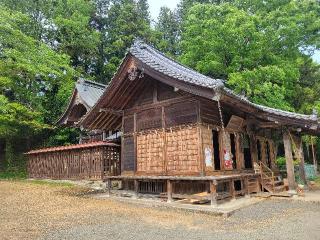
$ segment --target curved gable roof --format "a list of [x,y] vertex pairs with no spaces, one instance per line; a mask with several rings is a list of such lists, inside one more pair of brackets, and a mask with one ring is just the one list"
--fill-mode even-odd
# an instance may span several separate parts
[[224,86],[223,80],[219,79],[214,79],[206,76],[192,69],[185,66],[166,56],[162,53],[149,45],[146,44],[139,40],[136,40],[132,46],[129,51],[133,56],[151,68],[163,74],[181,81],[202,87],[215,89],[220,88]]
[[[304,127],[310,128],[310,126],[318,128],[318,118],[316,114],[308,115],[285,111],[253,103],[224,86],[224,80],[211,78],[197,72],[167,57],[162,53],[151,46],[139,40],[136,40],[129,50],[121,65],[119,67],[117,72],[114,76],[108,87],[105,91],[103,95],[97,103],[86,115],[81,123],[85,127],[95,118],[93,115],[100,117],[100,107],[102,106],[101,102],[106,98],[110,99],[113,96],[107,96],[114,94],[117,87],[118,87],[121,76],[129,73],[123,72],[125,65],[129,63],[128,58],[133,57],[136,61],[143,63],[138,66],[143,73],[144,67],[161,74],[158,78],[159,81],[164,81],[161,76],[170,78],[182,85],[186,86],[189,92],[204,97],[212,99],[216,96],[214,95],[219,92],[223,95],[244,106],[251,109],[250,111],[258,113],[267,114],[272,117],[292,120]],[[199,94],[199,90],[193,89],[192,86],[207,90],[205,95]]]
[[99,83],[87,80],[81,80],[76,83],[77,94],[78,92],[79,97],[81,100],[87,107],[92,108],[98,100],[102,95],[106,87],[107,86],[100,83]]
[[[87,112],[95,105],[98,100],[102,95],[106,87],[106,85],[99,83],[83,79],[79,79],[76,83],[73,92],[66,109],[59,119],[56,123],[57,124],[67,124],[69,115],[71,114],[72,110],[76,105],[81,104],[86,108]],[[76,120],[79,122],[80,118]],[[72,124],[74,123],[73,121]]]

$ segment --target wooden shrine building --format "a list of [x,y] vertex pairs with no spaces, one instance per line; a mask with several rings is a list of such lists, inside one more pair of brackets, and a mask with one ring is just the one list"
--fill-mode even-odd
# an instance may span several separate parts
[[[133,190],[137,193],[159,193],[167,196],[169,201],[175,198],[184,198],[193,194],[203,193],[199,198],[209,199],[214,206],[219,199],[234,198],[263,190],[274,192],[284,190],[283,181],[278,177],[279,171],[275,162],[278,152],[285,154],[289,189],[293,191],[296,187],[293,159],[299,159],[301,167],[300,175],[305,182],[303,163],[304,165],[301,136],[305,134],[316,135],[320,134],[318,115],[305,115],[271,108],[252,103],[245,98],[236,94],[226,87],[223,80],[210,78],[180,64],[164,55],[149,45],[137,40],[129,50],[111,81],[93,107],[82,118],[77,125],[89,131],[121,131],[121,170],[115,174],[105,174],[104,178],[111,191],[111,181],[121,181],[123,189]],[[63,122],[74,121],[63,118]]]
[[[299,157],[303,165],[301,138],[302,134],[319,134],[319,123],[316,115],[306,115],[279,110],[255,104],[236,94],[226,87],[223,80],[209,78],[168,58],[152,47],[140,41],[136,41],[130,49],[112,80],[100,99],[80,123],[85,129],[118,130],[122,132],[121,151],[121,176],[106,177],[106,180],[123,180],[123,185],[141,192],[159,192],[168,190],[169,198],[174,194],[196,193],[204,191],[211,192],[211,197],[216,199],[224,195],[234,198],[238,194],[247,194],[265,189],[269,191],[283,191],[282,182],[277,178],[278,170],[275,161],[281,141],[287,162],[287,174],[290,189],[295,189],[293,158]],[[296,152],[292,147],[291,141],[295,145]]]

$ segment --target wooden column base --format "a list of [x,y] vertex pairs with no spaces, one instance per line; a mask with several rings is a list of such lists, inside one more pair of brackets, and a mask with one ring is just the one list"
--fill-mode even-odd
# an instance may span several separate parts
[[236,199],[235,194],[234,180],[232,178],[229,183],[230,188],[230,192],[231,200],[235,200]]
[[138,180],[134,180],[134,196],[132,197],[137,198],[139,197],[139,181]]
[[110,196],[111,195],[112,183],[111,179],[108,179],[107,181],[107,185],[108,195]]
[[210,194],[211,206],[216,207],[218,205],[217,202],[217,181],[213,180],[215,181],[210,181]]
[[167,180],[167,201],[168,203],[173,202],[172,193],[172,182],[171,180]]

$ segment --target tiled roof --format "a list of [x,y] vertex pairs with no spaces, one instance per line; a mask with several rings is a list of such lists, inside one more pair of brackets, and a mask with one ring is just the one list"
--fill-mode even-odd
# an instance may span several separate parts
[[63,113],[57,121],[56,124],[66,124],[66,120],[71,111],[73,106],[74,106],[74,101],[78,98],[79,98],[81,102],[87,110],[88,111],[96,104],[98,100],[102,95],[105,90],[106,86],[106,85],[99,83],[83,79],[79,79],[75,84],[75,88],[71,97],[69,101],[68,105]]
[[187,83],[193,84],[199,86],[216,89],[215,88],[223,87],[223,80],[219,79],[215,79],[208,77],[193,70],[167,57],[162,53],[149,45],[146,44],[139,40],[136,40],[132,46],[129,51],[133,56],[151,68],[168,76]]
[[[167,57],[162,53],[153,47],[145,43],[140,40],[136,40],[129,50],[121,65],[119,67],[116,73],[112,79],[109,86],[105,91],[101,98],[83,118],[81,124],[86,125],[96,117],[98,106],[109,93],[109,89],[117,85],[113,82],[117,81],[117,75],[125,63],[127,58],[131,56],[135,58],[147,67],[164,75],[181,82],[192,86],[198,86],[212,90],[212,93],[221,93],[230,97],[251,107],[258,112],[270,114],[270,117],[282,117],[288,118],[291,120],[297,120],[302,127],[314,127],[318,128],[319,122],[318,118],[316,114],[308,115],[285,111],[268,107],[250,102],[248,99],[235,93],[230,89],[225,86],[225,80],[211,78],[197,72]],[[192,94],[198,95],[200,91],[196,91]],[[192,88],[188,88],[191,89],[190,93],[192,93]]]
[[30,155],[31,154],[44,153],[51,152],[64,151],[78,149],[88,148],[104,146],[118,146],[120,145],[111,142],[103,141],[98,141],[96,142],[86,143],[82,144],[78,144],[63,146],[54,147],[46,148],[39,149],[30,151],[24,154]]
[[92,108],[101,96],[103,93],[106,87],[107,86],[96,82],[82,79],[76,83],[76,88],[80,97],[88,107]]
[[257,109],[262,111],[268,113],[283,117],[287,117],[296,119],[310,121],[315,121],[315,123],[318,119],[318,118],[316,114],[308,115],[292,112],[282,110],[269,107],[257,104],[251,102],[247,99],[246,98],[239,95],[238,95],[231,90],[225,87],[222,90],[222,91],[230,96],[235,98],[239,100],[240,101],[245,102],[245,103],[254,107]]
[[137,39],[132,46],[129,51],[133,56],[151,68],[168,76],[179,80],[188,83],[203,87],[210,88],[214,90],[220,90],[230,96],[248,104],[255,108],[264,112],[274,114],[279,116],[292,118],[302,120],[317,121],[317,115],[308,115],[285,111],[268,107],[261,105],[253,103],[229,89],[224,86],[224,80],[218,79],[214,79],[201,74],[167,57],[162,53],[151,46]]

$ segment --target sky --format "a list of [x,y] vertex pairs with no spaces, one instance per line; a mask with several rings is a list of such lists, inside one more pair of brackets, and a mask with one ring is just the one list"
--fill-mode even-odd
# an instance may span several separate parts
[[150,12],[152,19],[156,20],[157,18],[161,7],[164,6],[168,7],[173,10],[176,7],[180,0],[148,0],[148,1],[150,8]]
[[[153,20],[156,20],[158,16],[160,9],[162,6],[166,6],[173,10],[176,7],[180,0],[148,0],[148,1],[150,8],[150,13]],[[313,57],[314,61],[320,63],[320,51],[316,51]]]

